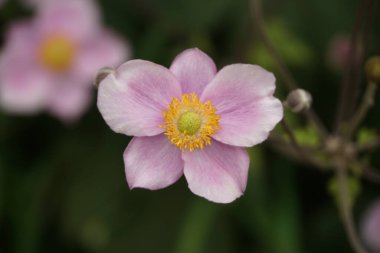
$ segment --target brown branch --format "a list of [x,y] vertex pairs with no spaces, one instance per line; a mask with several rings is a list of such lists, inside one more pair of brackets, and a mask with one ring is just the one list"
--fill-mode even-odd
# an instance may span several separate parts
[[303,112],[305,115],[309,120],[309,121],[315,128],[318,132],[320,136],[321,136],[323,140],[327,138],[329,134],[327,130],[314,111],[309,108]]
[[350,138],[355,132],[364,119],[367,114],[368,110],[374,105],[374,99],[377,89],[377,84],[373,82],[370,81],[368,84],[361,103],[359,107],[349,122],[347,126],[347,128],[345,132],[346,136]]
[[353,111],[357,103],[357,97],[359,85],[360,75],[362,68],[363,57],[365,49],[364,47],[368,39],[369,27],[374,15],[375,0],[362,0],[359,8],[358,9],[354,26],[351,36],[350,45],[350,51],[348,57],[348,63],[346,67],[342,83],[335,125],[335,132],[339,132],[343,121],[347,120],[347,119]]
[[287,87],[288,91],[291,91],[298,88],[296,81],[286,66],[282,61],[279,55],[271,42],[269,37],[266,32],[264,27],[265,27],[262,14],[261,0],[251,0],[251,9],[257,30],[267,49],[269,53],[274,60],[274,62],[278,70],[284,81],[284,83]]
[[322,170],[325,170],[331,166],[327,163],[319,160],[313,156],[313,150],[308,147],[302,146],[297,143],[298,148],[293,144],[295,143],[290,143],[281,137],[273,134],[269,136],[268,141],[269,145],[275,150],[280,153],[295,161],[305,165],[311,165]]
[[360,241],[358,234],[355,227],[352,213],[352,209],[351,205],[347,179],[347,173],[346,168],[344,163],[338,160],[336,163],[336,173],[338,181],[338,197],[339,207],[343,224],[348,238],[350,243],[352,247],[356,253],[367,253],[367,251],[364,247]]
[[[251,7],[251,11],[254,19],[255,26],[269,53],[273,59],[276,66],[289,92],[300,87],[299,86],[289,70],[283,62],[280,56],[271,42],[271,41],[265,30],[264,26],[265,27],[263,19],[262,12],[261,0],[250,0]],[[321,121],[312,109],[311,107],[305,115],[309,121],[315,126],[323,139],[327,136],[327,132]]]

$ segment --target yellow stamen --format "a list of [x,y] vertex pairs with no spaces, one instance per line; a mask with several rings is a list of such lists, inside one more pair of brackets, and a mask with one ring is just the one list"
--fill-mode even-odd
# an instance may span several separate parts
[[67,38],[63,36],[57,35],[53,35],[55,36],[48,37],[41,43],[40,48],[39,56],[42,64],[54,71],[62,72],[68,69],[72,63],[74,56],[75,52],[75,48],[73,43]]
[[193,151],[198,148],[202,149],[206,146],[211,144],[211,136],[220,128],[219,124],[220,116],[216,114],[216,110],[212,105],[210,101],[203,103],[200,101],[195,93],[183,94],[180,101],[178,98],[174,97],[168,107],[168,109],[163,112],[165,122],[161,127],[166,130],[165,134],[173,145],[174,144],[183,151],[186,149]]

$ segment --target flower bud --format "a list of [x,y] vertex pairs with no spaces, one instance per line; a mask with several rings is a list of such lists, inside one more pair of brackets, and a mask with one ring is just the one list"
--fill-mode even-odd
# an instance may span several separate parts
[[312,103],[312,98],[311,94],[307,91],[302,89],[298,89],[291,91],[287,97],[285,104],[289,107],[290,110],[296,113],[306,110],[310,108]]
[[108,75],[109,74],[113,72],[114,70],[113,68],[109,67],[103,67],[105,68],[101,68],[98,72],[95,79],[94,83],[95,87],[98,87],[101,81],[103,81]]
[[351,46],[350,36],[346,34],[337,34],[331,39],[327,52],[327,60],[330,65],[335,69],[340,71],[344,70],[347,66],[349,61],[348,61],[350,56]]
[[380,83],[380,55],[375,55],[377,56],[373,56],[368,59],[365,65],[365,70],[368,80],[376,83]]

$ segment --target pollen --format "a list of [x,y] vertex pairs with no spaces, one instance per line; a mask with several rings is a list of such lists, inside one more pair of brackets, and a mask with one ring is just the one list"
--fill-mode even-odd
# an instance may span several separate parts
[[60,72],[64,71],[68,69],[72,63],[74,56],[75,52],[75,48],[73,43],[68,39],[65,36],[55,35],[48,37],[41,42],[40,48],[39,55],[41,63],[46,67],[54,71]]
[[183,94],[180,99],[174,97],[168,106],[167,110],[163,111],[164,124],[160,126],[166,130],[165,134],[171,143],[175,145],[184,152],[186,150],[193,151],[198,148],[202,149],[206,146],[211,144],[211,136],[220,128],[219,124],[220,116],[216,112],[216,108],[211,103],[211,101],[201,102],[195,93],[188,94]]

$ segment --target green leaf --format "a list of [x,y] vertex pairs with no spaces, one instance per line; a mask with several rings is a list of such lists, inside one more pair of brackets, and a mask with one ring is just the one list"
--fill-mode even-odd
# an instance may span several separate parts
[[359,145],[367,143],[373,141],[376,137],[377,135],[376,130],[368,128],[361,128],[358,133],[357,136],[357,142]]
[[[302,66],[308,65],[313,62],[315,57],[312,50],[308,46],[303,40],[290,31],[283,21],[279,19],[273,19],[267,23],[266,30],[271,41],[274,46],[281,57],[287,64],[299,67]],[[260,42],[254,45],[250,54],[250,60],[263,66],[269,69],[275,68],[274,62],[271,56],[267,50],[264,44]]]
[[[349,194],[349,203],[351,207],[353,206],[361,190],[361,186],[360,181],[355,177],[351,176],[347,178],[347,183]],[[328,191],[334,199],[338,207],[339,205],[339,185],[338,181],[336,177],[332,177],[329,181],[327,187]]]

